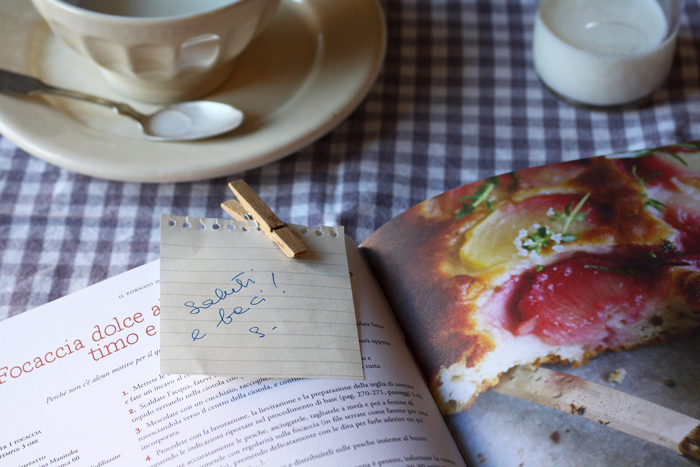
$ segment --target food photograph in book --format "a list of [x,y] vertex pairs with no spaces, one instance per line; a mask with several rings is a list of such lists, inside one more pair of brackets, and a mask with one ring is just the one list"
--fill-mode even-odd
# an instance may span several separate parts
[[[456,414],[469,409],[509,368],[524,364],[573,364],[573,368],[618,351],[627,352],[646,343],[662,347],[676,339],[695,339],[700,325],[700,147],[694,142],[630,153],[572,161],[514,171],[462,186],[416,205],[373,233],[362,247],[443,414]],[[686,363],[691,364],[697,359],[689,356]]]

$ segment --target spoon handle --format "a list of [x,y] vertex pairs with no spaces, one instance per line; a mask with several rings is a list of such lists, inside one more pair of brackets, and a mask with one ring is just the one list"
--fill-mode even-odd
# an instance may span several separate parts
[[0,69],[0,92],[7,92],[16,94],[27,95],[35,93],[47,93],[82,100],[111,108],[115,113],[130,117],[137,120],[144,116],[128,105],[88,94],[49,85],[35,78],[25,75]]
[[41,91],[49,87],[39,80],[28,76],[0,69],[0,91],[26,95],[34,91]]

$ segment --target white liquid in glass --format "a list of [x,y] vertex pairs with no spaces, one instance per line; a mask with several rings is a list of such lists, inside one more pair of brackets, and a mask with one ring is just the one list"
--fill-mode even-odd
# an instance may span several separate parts
[[216,9],[235,2],[231,0],[65,0],[69,3],[84,9],[98,13],[117,16],[132,17],[168,17],[200,13]]
[[670,31],[666,17],[656,0],[542,0],[536,20],[533,38],[533,54],[535,69],[544,83],[555,92],[576,102],[596,106],[613,106],[633,102],[646,97],[659,87],[667,77],[673,59],[676,31]]

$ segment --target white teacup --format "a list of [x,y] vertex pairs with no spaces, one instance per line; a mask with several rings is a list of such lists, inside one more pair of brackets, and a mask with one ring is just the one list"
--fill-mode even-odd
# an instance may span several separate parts
[[281,0],[31,0],[57,36],[72,49],[92,59],[98,66],[106,82],[114,89],[125,96],[144,102],[163,103],[192,99],[207,94],[223,83],[232,71],[235,57],[270,23]]

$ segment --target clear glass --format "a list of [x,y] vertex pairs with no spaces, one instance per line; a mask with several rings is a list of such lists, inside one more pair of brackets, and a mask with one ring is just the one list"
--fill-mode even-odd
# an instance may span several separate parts
[[533,37],[533,57],[535,70],[543,84],[562,100],[578,106],[608,109],[636,105],[647,100],[665,81],[673,64],[682,0],[541,0],[535,22]]

